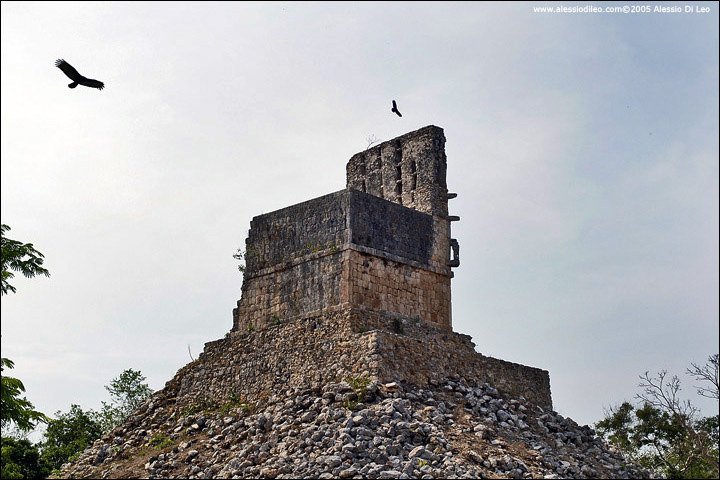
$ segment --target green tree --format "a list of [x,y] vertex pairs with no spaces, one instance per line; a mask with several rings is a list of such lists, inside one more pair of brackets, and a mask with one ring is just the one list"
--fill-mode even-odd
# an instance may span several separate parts
[[9,284],[9,279],[13,278],[14,274],[9,270],[19,271],[26,277],[31,278],[37,275],[44,275],[49,277],[49,271],[42,266],[44,259],[43,254],[38,251],[29,243],[23,244],[22,242],[10,239],[5,236],[5,232],[10,230],[9,226],[3,224],[0,226],[1,264],[2,268],[1,275],[1,294],[4,295],[9,291],[15,293],[16,288]]
[[[30,431],[40,422],[45,423],[49,419],[43,414],[35,410],[33,404],[26,398],[20,396],[25,390],[24,385],[19,379],[1,375],[0,382],[1,386],[0,391],[0,427],[4,432],[13,423],[20,431]],[[0,360],[0,373],[6,368],[10,369],[14,368],[14,363],[5,357]]]
[[153,391],[148,385],[144,383],[146,378],[138,371],[131,369],[127,369],[114,379],[105,387],[111,395],[111,403],[102,402],[102,409],[96,416],[96,421],[101,425],[103,433],[107,433],[116,426],[122,424],[133,412],[139,405],[152,395]]
[[26,439],[18,439],[7,437],[2,437],[1,442],[0,469],[0,478],[5,479],[44,478],[49,474],[49,470],[42,464],[37,446],[32,445],[30,441]]
[[[676,375],[668,380],[667,371],[661,371],[655,378],[647,372],[641,376],[643,392],[635,397],[640,401],[638,405],[633,405],[629,402],[623,402],[620,406],[610,409],[605,418],[595,425],[598,432],[627,456],[661,475],[670,478],[718,478],[718,415],[699,418],[698,409],[688,400],[680,399],[680,381]],[[702,367],[692,364],[694,369],[688,369],[686,373],[705,384],[697,388],[700,395],[718,400],[718,354],[709,357],[708,362]]]
[[[43,261],[43,255],[34,248],[32,244],[26,244],[6,237],[5,232],[11,229],[3,223],[0,227],[1,295],[17,291],[8,281],[15,276],[10,270],[18,271],[29,278],[42,274],[49,277],[49,271],[42,267]],[[2,376],[0,383],[0,395],[1,399],[0,412],[0,427],[3,431],[13,423],[22,431],[31,431],[38,422],[47,422],[47,417],[43,414],[34,410],[34,405],[24,397],[19,397],[25,390],[23,383],[17,378]],[[0,358],[0,373],[6,368],[10,369],[14,368],[14,364],[10,359]]]
[[81,452],[102,435],[101,425],[92,418],[92,412],[84,412],[80,406],[72,404],[69,413],[55,412],[56,419],[49,420],[44,436],[45,441],[40,444],[41,460],[52,470],[58,469],[72,457]]

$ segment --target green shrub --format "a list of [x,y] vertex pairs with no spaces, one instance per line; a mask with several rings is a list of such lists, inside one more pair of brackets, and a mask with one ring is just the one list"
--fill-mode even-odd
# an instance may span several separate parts
[[173,441],[169,439],[166,435],[161,432],[157,432],[148,442],[148,445],[157,449],[161,449],[173,444]]

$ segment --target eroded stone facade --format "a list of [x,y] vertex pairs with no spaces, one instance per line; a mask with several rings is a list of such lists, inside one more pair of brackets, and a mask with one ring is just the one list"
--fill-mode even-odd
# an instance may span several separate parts
[[233,314],[233,331],[253,330],[293,319],[345,308],[357,308],[406,316],[442,328],[451,329],[451,299],[450,295],[451,267],[458,264],[454,240],[450,238],[450,223],[455,217],[448,217],[448,195],[445,178],[446,160],[444,150],[445,138],[441,128],[430,126],[382,144],[352,157],[347,166],[347,189],[253,218],[246,244],[245,257],[246,263],[241,297]]
[[440,216],[448,215],[447,191],[446,178],[447,162],[444,149],[445,139],[443,129],[431,125],[388,141],[354,155],[347,164],[347,187],[361,191],[425,213]]
[[[451,223],[460,218],[448,215],[448,200],[457,196],[446,188],[445,138],[441,128],[429,126],[354,155],[347,164],[347,189],[253,218],[246,243],[245,267],[242,296],[233,312],[233,328],[228,338],[208,344],[203,358],[216,366],[187,374],[183,383],[189,387],[202,382],[204,391],[220,397],[241,384],[250,389],[272,390],[280,385],[323,380],[329,372],[337,372],[336,379],[365,372],[383,381],[410,382],[421,386],[450,374],[468,374],[518,394],[548,409],[552,405],[548,371],[482,356],[476,352],[469,336],[451,332],[451,268],[459,264],[459,243],[451,237]],[[180,396],[186,398],[194,396],[189,389]],[[247,390],[248,395],[260,392]]]
[[180,383],[176,397],[180,404],[203,403],[203,399],[227,399],[232,395],[256,398],[288,388],[338,381],[349,377],[368,376],[382,383],[397,382],[423,387],[451,376],[461,375],[491,384],[507,392],[520,396],[546,409],[552,408],[548,371],[484,356],[476,352],[470,337],[403,317],[380,312],[374,313],[364,309],[344,308],[335,311],[284,322],[251,332],[236,332],[223,339],[207,343],[201,357],[176,375]]

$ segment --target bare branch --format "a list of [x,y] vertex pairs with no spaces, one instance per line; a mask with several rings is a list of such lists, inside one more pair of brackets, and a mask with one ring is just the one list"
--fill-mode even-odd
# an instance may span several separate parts
[[719,373],[719,354],[710,355],[706,364],[701,366],[692,363],[692,369],[688,368],[686,373],[696,378],[697,380],[710,383],[711,387],[696,386],[698,394],[704,397],[720,400]]
[[[676,375],[667,382],[667,371],[663,370],[655,377],[651,377],[647,371],[640,377],[642,382],[638,385],[644,389],[643,393],[636,395],[637,398],[656,408],[669,413],[681,423],[683,429],[692,440],[693,449],[698,449],[698,453],[689,453],[685,463],[689,463],[692,458],[703,458],[718,469],[718,460],[708,448],[709,440],[705,434],[697,431],[694,426],[698,410],[689,400],[681,401],[679,397],[680,387],[680,381]],[[717,355],[710,357],[709,364],[700,369],[693,364],[694,370],[687,370],[692,375],[713,382],[712,373],[717,374],[717,369],[713,372],[712,368],[716,369]],[[658,456],[664,463],[665,460],[658,447]],[[712,393],[711,389],[703,389]],[[717,388],[713,391],[717,394]]]
[[373,133],[366,138],[366,140],[368,143],[366,150],[370,148],[374,143],[378,143],[380,141]]

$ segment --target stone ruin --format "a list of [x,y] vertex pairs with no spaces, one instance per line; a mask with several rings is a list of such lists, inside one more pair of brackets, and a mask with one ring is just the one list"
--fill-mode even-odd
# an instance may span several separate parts
[[460,218],[448,216],[448,199],[456,196],[447,192],[443,129],[430,125],[352,156],[347,166],[347,189],[253,218],[245,250],[246,263],[241,298],[233,314],[233,331],[245,331],[281,322],[339,310],[369,311],[395,318],[399,316],[418,320],[440,328],[451,330],[451,268],[459,265],[457,240],[451,239],[451,222]]
[[[230,368],[235,374],[230,378],[210,372],[210,382],[217,382],[218,391],[225,391],[242,377],[242,385],[267,385],[278,379],[299,383],[329,378],[325,366],[339,376],[364,372],[386,381],[402,381],[420,385],[456,373],[471,374],[549,409],[552,405],[548,371],[483,356],[476,352],[469,336],[452,332],[451,291],[452,268],[459,266],[459,243],[451,236],[451,224],[460,217],[448,215],[448,200],[456,197],[446,186],[445,134],[441,128],[431,125],[377,145],[353,156],[347,164],[347,189],[252,218],[246,245],[242,296],[233,312],[233,326],[228,338],[206,344],[206,361],[213,355],[224,373]],[[254,336],[242,350],[232,338]],[[253,367],[255,361],[269,368]]]
[[459,219],[448,215],[448,193],[445,181],[446,163],[443,129],[431,125],[352,156],[347,166],[347,189],[253,218],[246,245],[246,265],[241,298],[233,312],[233,329],[223,338],[206,344],[201,356],[184,367],[126,420],[61,469],[60,478],[646,478],[650,475],[602,443],[593,430],[553,412],[548,371],[483,356],[475,351],[470,337],[452,331],[450,296],[451,268],[459,266],[458,243],[451,238],[451,222]]

